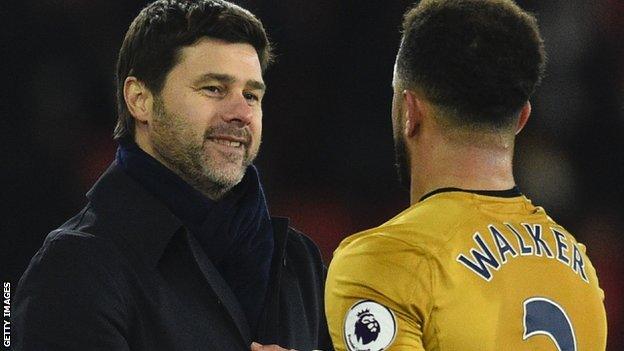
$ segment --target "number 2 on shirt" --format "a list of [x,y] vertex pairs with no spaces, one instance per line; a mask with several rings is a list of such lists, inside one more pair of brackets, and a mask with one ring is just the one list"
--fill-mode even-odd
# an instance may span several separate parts
[[576,339],[571,321],[562,307],[555,302],[547,298],[541,297],[532,297],[524,300],[524,315],[523,320],[524,328],[523,341],[536,335],[545,335],[551,338],[555,344],[558,351],[577,351]]

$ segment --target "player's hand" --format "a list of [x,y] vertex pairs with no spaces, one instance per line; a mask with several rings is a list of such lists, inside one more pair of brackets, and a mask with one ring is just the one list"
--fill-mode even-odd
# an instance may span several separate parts
[[251,343],[251,351],[298,351],[294,349],[287,350],[277,345],[263,345],[256,342]]

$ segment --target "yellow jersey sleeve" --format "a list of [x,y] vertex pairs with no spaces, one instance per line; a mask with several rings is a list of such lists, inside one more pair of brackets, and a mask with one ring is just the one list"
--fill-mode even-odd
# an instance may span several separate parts
[[349,350],[425,350],[423,336],[427,318],[432,310],[431,295],[433,279],[428,256],[425,252],[395,237],[386,236],[382,232],[368,235],[351,237],[344,241],[336,251],[329,270],[325,294],[326,298],[325,308],[331,337],[336,351]]

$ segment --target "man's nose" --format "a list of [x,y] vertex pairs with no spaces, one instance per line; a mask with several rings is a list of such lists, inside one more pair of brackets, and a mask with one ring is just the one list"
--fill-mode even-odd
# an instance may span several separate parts
[[237,123],[243,126],[250,124],[253,118],[253,111],[252,106],[250,106],[247,100],[242,94],[232,94],[228,100],[228,104],[225,106],[224,113],[221,115],[225,122],[232,123]]

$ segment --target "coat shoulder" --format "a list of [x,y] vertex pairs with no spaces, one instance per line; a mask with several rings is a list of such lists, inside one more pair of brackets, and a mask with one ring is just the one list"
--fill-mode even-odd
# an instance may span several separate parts
[[288,243],[292,246],[298,250],[303,251],[312,259],[316,262],[322,263],[322,258],[321,253],[317,245],[309,236],[298,230],[292,227],[289,227]]

